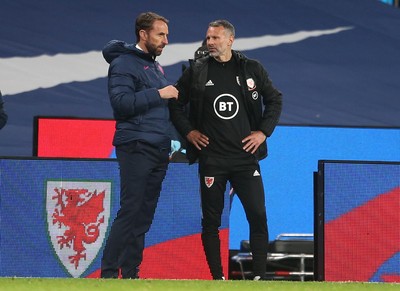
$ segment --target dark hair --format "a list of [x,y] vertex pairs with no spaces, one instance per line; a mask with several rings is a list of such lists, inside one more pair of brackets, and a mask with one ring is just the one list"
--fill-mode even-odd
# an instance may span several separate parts
[[217,20],[210,22],[208,26],[211,27],[221,27],[221,26],[225,29],[229,31],[234,37],[235,35],[235,29],[234,27],[229,21],[225,20]]
[[135,24],[135,32],[137,40],[138,43],[140,39],[139,31],[141,30],[150,31],[153,25],[156,20],[160,20],[166,23],[167,25],[170,21],[164,17],[153,12],[144,12],[139,15],[136,19]]

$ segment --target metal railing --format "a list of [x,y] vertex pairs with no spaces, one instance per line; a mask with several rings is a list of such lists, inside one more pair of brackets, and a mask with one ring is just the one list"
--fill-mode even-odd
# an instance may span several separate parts
[[[301,281],[304,281],[306,277],[310,276],[313,277],[315,272],[310,271],[306,271],[306,259],[314,259],[314,254],[304,253],[300,252],[296,253],[274,252],[270,252],[267,256],[267,261],[266,263],[270,262],[281,261],[287,259],[299,259],[299,266],[298,270],[281,270],[270,272],[267,271],[266,275],[278,277],[298,276]],[[252,254],[249,250],[249,252],[240,252],[236,255],[231,258],[234,261],[239,264],[242,279],[245,280],[246,276],[253,272],[244,270],[243,262],[247,262],[252,261]],[[294,238],[299,239],[306,241],[313,240],[313,234],[291,233],[287,233],[278,235],[275,241],[280,241],[289,240]]]

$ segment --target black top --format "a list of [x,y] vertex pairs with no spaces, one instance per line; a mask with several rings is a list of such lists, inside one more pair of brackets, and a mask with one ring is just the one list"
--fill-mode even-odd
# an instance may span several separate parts
[[[241,85],[240,90],[248,120],[252,131],[261,130],[268,138],[272,134],[278,122],[282,107],[282,93],[274,87],[266,71],[260,62],[248,58],[240,52],[232,50],[233,58],[238,68],[238,74]],[[204,121],[204,101],[205,91],[207,88],[209,65],[213,58],[207,55],[204,57],[189,61],[190,66],[185,70],[175,85],[179,92],[179,99],[169,99],[169,105],[172,122],[180,134],[185,137],[193,130],[202,130]],[[193,144],[187,143],[187,157],[191,165],[198,159],[200,152]],[[257,160],[263,160],[267,155],[267,140],[262,143],[254,154]]]
[[201,154],[226,158],[239,158],[248,157],[250,154],[244,151],[242,140],[251,133],[249,121],[244,105],[240,86],[238,65],[233,58],[227,62],[217,62],[214,58],[210,58],[204,96],[204,107],[201,131],[209,137],[209,144],[206,148],[202,149]]

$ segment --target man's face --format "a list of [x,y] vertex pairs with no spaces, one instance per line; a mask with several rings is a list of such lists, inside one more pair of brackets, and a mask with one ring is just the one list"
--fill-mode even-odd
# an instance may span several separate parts
[[233,43],[233,35],[228,32],[230,31],[225,30],[224,27],[220,26],[221,27],[209,27],[207,31],[206,37],[207,41],[207,46],[210,56],[211,56],[218,59],[220,57],[225,55],[230,52],[232,43]]
[[147,32],[145,32],[146,35],[144,43],[148,52],[153,55],[157,56],[161,55],[162,52],[164,47],[168,44],[168,26],[165,22],[160,20],[156,20],[153,25],[152,29]]

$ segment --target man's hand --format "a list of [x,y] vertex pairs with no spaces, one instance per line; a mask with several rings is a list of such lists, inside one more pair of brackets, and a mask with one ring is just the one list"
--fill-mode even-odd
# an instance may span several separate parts
[[209,143],[209,141],[208,137],[197,130],[193,130],[189,132],[186,137],[188,141],[194,145],[199,151],[200,149],[201,151],[202,147],[206,147]]
[[158,90],[159,93],[161,98],[164,99],[169,99],[173,98],[178,99],[178,95],[179,91],[173,86],[171,85],[169,85],[163,88]]
[[253,155],[259,147],[266,139],[266,135],[261,131],[255,131],[241,141],[244,143],[243,149],[247,152],[249,152],[250,151]]

